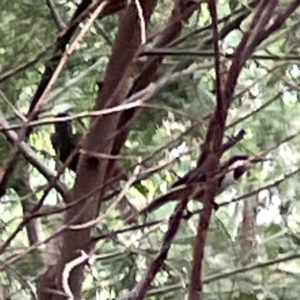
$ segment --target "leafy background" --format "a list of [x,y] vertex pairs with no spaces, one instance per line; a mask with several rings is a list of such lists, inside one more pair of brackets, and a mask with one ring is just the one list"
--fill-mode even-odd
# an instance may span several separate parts
[[[207,245],[205,250],[203,299],[298,299],[300,274],[299,257],[299,191],[299,172],[294,172],[299,166],[299,32],[299,9],[286,21],[284,26],[261,45],[246,63],[240,76],[235,92],[235,100],[229,112],[226,136],[230,137],[243,128],[247,133],[244,139],[225,155],[247,153],[251,155],[265,153],[272,161],[259,165],[238,185],[218,197],[217,202],[222,203],[259,189],[254,195],[245,197],[236,202],[225,205],[215,212],[211,221]],[[167,56],[157,75],[157,79],[168,71],[169,66],[187,64],[193,71],[166,86],[152,101],[153,107],[144,108],[134,124],[129,137],[126,142],[121,163],[128,173],[132,172],[135,164],[174,140],[172,147],[165,147],[147,163],[147,167],[161,166],[173,160],[172,164],[131,188],[128,194],[131,201],[139,208],[167,190],[172,182],[196,165],[200,143],[203,139],[207,123],[202,119],[211,112],[215,104],[213,51],[203,47],[203,41],[211,37],[211,31],[207,26],[212,22],[207,8],[203,7],[202,12],[195,13],[184,26],[181,36],[174,45],[186,53]],[[119,230],[127,226],[119,216],[117,211],[113,211],[105,220],[94,229],[95,236],[100,236],[95,247],[100,255],[86,270],[83,290],[85,299],[111,299],[124,295],[134,287],[159,249],[162,237],[166,230],[166,223],[101,238],[101,234]],[[97,89],[96,80],[104,75],[114,39],[118,29],[119,16],[115,14],[96,21],[77,51],[70,58],[66,67],[52,89],[44,118],[68,109],[75,115],[93,109]],[[0,2],[0,57],[1,75],[36,57],[56,39],[58,32],[45,1],[4,1]],[[28,236],[25,228],[1,255],[0,283],[8,299],[37,299],[35,284],[45,267],[45,256],[50,254],[43,244],[27,254]],[[148,296],[154,299],[179,299],[184,297],[191,269],[193,238],[196,234],[197,214],[189,220],[183,221],[163,268],[156,277]],[[41,188],[47,181],[22,158],[19,162],[0,205],[0,244],[4,243],[22,220],[24,205],[33,205],[42,194]],[[48,56],[44,55],[40,61],[2,82],[0,86],[0,105],[2,112],[11,123],[16,122],[15,108],[21,113],[25,113],[38,84]],[[31,135],[29,143],[48,167],[54,170],[58,165],[49,139],[54,127],[50,125],[36,127]],[[151,21],[150,28],[154,33],[165,24],[172,1],[160,1]],[[55,214],[37,219],[43,238],[51,235],[63,214]],[[218,2],[218,11],[220,19],[236,13],[248,1],[235,1],[226,0]],[[240,41],[242,34],[240,30],[233,30],[221,42],[221,50],[230,54]],[[56,1],[56,7],[63,21],[69,20],[78,5],[75,1]],[[148,220],[161,220],[169,216],[173,203],[164,206],[149,216]],[[3,135],[0,141],[0,161],[5,163],[10,146]],[[44,205],[51,207],[61,205],[60,197],[53,190],[48,196]],[[74,120],[74,129],[87,132],[89,122],[87,117],[82,124]],[[75,174],[67,170],[62,178],[68,186],[72,186]],[[194,129],[175,142],[177,137],[193,125]],[[190,202],[189,206],[192,210],[202,205]],[[241,25],[243,30],[249,22],[251,16]],[[283,7],[288,1],[280,1]],[[229,64],[229,55],[224,61]],[[190,55],[197,50],[198,55]],[[252,226],[244,226],[249,221]]]

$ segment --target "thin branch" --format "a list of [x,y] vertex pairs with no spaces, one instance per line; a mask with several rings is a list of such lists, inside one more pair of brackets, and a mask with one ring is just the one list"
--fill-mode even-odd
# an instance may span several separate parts
[[244,63],[246,59],[246,58],[243,54],[245,50],[246,45],[248,41],[252,31],[255,27],[256,24],[260,18],[261,14],[261,11],[263,11],[263,4],[268,0],[264,0],[259,3],[257,8],[256,9],[256,13],[253,17],[248,29],[244,34],[242,39],[239,44],[234,53],[232,62],[230,68],[228,72],[226,83],[224,85],[225,90],[223,92],[226,97],[226,100],[229,106],[234,90],[235,87],[237,82],[238,76]]
[[238,134],[230,138],[229,139],[226,143],[223,144],[222,149],[222,153],[226,152],[226,151],[234,146],[243,139],[246,133],[246,131],[242,129],[242,130],[239,131]]
[[141,35],[140,39],[141,41],[141,45],[144,45],[146,42],[146,23],[143,14],[143,10],[142,8],[139,0],[134,0],[135,2],[136,7],[138,12],[138,15],[140,23],[140,31]]
[[[200,164],[204,156],[207,151],[211,152],[215,159],[212,170],[217,170],[219,166],[219,161],[222,154],[222,143],[225,129],[228,106],[228,99],[224,92],[225,87],[220,72],[220,63],[219,48],[218,44],[219,40],[219,34],[217,26],[217,11],[215,2],[210,0],[209,5],[213,26],[213,39],[214,49],[216,54],[215,59],[215,68],[217,84],[217,102],[214,114],[210,122],[202,149],[201,155],[198,161],[198,165]],[[213,179],[211,183],[204,192],[203,200],[204,200],[203,206],[204,212],[201,213],[198,224],[197,230],[197,234],[195,238],[193,253],[193,262],[191,274],[191,282],[188,295],[188,300],[196,300],[201,299],[202,284],[201,279],[204,255],[204,249],[206,244],[207,234],[212,213],[215,194],[218,182],[208,172],[208,178]]]
[[[152,48],[143,50],[140,54],[141,57],[146,56],[155,56],[159,55],[170,56],[190,56],[194,57],[210,58],[216,55],[214,51],[196,50],[187,49],[165,48]],[[299,61],[299,57],[296,55],[284,55],[278,56],[280,55],[262,54],[253,54],[249,56],[249,59],[254,60],[277,61],[295,61],[295,62]],[[220,56],[227,59],[231,59],[234,58],[234,54],[228,53],[220,53]]]
[[189,198],[188,193],[183,200],[178,203],[173,214],[171,216],[169,220],[169,225],[168,229],[163,238],[162,244],[160,250],[156,256],[152,261],[143,278],[139,284],[131,291],[124,297],[117,299],[118,300],[143,300],[151,284],[157,273],[166,260],[169,250],[172,244],[174,238],[178,230],[181,220],[183,216],[183,213],[187,205]]
[[[230,270],[224,273],[213,275],[203,279],[202,283],[206,285],[220,280],[227,279],[234,277],[239,274],[244,274],[251,271],[258,269],[263,269],[267,267],[278,266],[278,264],[295,260],[300,258],[300,253],[296,252],[297,253],[292,253],[287,255],[283,257],[276,259],[244,266],[240,268],[234,270]],[[151,289],[147,294],[148,297],[152,296],[156,296],[166,294],[170,292],[176,292],[174,291],[185,289],[181,283],[179,284],[175,284]],[[189,285],[188,281],[185,285]]]
[[[260,0],[255,0],[247,3],[247,7],[246,5],[241,5],[243,6],[239,9],[218,20],[218,24],[222,23],[228,25],[228,24],[232,24],[234,22],[230,19],[234,18],[237,19],[244,18],[250,14],[252,10],[257,4]],[[187,39],[199,34],[203,33],[212,28],[212,24],[209,24],[209,25],[202,27],[186,34],[182,36],[182,35],[171,43],[170,44],[171,47],[176,46],[183,43]]]
[[[36,154],[25,142],[21,142],[20,144],[19,142],[19,148],[21,152],[24,156],[27,161],[31,164],[49,181],[51,181],[54,177],[55,179],[55,173],[47,167],[44,163],[40,161],[39,157]],[[67,195],[68,189],[62,182],[58,181],[57,180],[54,184],[54,188],[56,189],[58,193],[60,193],[63,198],[66,199]],[[11,130],[6,130],[2,133],[5,135],[9,142],[13,144],[17,143],[18,139],[18,137],[17,133]],[[0,126],[4,128],[10,127],[6,120],[1,110],[0,111]]]
[[60,16],[58,11],[53,0],[46,0],[46,2],[50,10],[50,13],[53,20],[57,28],[60,32],[66,29],[66,25],[65,24]]
[[27,62],[23,63],[17,67],[13,69],[0,73],[0,83],[1,83],[20,73],[33,66],[43,59],[47,54],[49,54],[53,47],[54,47],[53,44],[51,44],[48,46],[34,58],[30,60]]
[[226,127],[226,129],[228,129],[234,127],[238,124],[243,122],[248,119],[254,116],[276,101],[282,96],[282,92],[278,92],[277,94],[272,97],[272,98],[268,100],[263,104],[259,107],[253,111],[250,112],[244,116],[233,122]]
[[83,251],[81,251],[81,255],[71,261],[67,263],[66,264],[62,273],[62,284],[63,290],[67,299],[71,300],[75,300],[75,298],[68,283],[71,271],[76,267],[87,262],[90,258],[90,256]]
[[216,83],[216,92],[217,106],[217,110],[222,112],[225,108],[224,104],[224,100],[223,98],[224,96],[222,92],[224,83],[222,77],[223,76],[224,78],[224,74],[222,74],[221,67],[219,43],[220,35],[219,35],[217,19],[218,20],[217,10],[215,1],[209,1],[208,4],[211,17],[212,21],[213,39],[214,56]]

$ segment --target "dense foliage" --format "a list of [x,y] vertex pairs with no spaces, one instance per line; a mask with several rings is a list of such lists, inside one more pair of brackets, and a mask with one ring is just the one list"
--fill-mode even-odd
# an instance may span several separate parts
[[[91,1],[15,1],[3,0],[0,4],[0,126],[2,130],[0,142],[0,190],[2,194],[0,206],[1,219],[0,226],[0,284],[6,299],[58,299],[41,296],[40,281],[55,264],[60,241],[48,238],[60,231],[67,222],[64,216],[70,202],[64,201],[56,186],[46,193],[56,171],[62,166],[52,146],[50,137],[54,130],[54,115],[69,110],[74,131],[88,133],[91,129],[90,116],[101,94],[108,90],[105,80],[118,33],[122,29],[121,22],[129,7],[115,8],[116,1],[111,1],[112,10],[103,10],[91,25],[94,9],[79,18],[80,22],[63,48],[65,33],[70,27],[79,8],[89,5]],[[269,299],[298,299],[300,288],[298,284],[300,274],[299,203],[300,188],[299,103],[299,9],[296,5],[279,28],[262,39],[246,61],[239,75],[226,121],[225,142],[244,129],[247,134],[223,155],[222,160],[234,154],[262,155],[270,160],[256,166],[237,184],[215,198],[221,207],[211,217],[205,248],[202,276],[202,299],[232,299],[236,300]],[[155,44],[172,22],[179,2],[188,10],[198,1],[178,1],[164,0],[157,3],[146,30],[146,40],[131,66],[128,82],[123,88],[128,93],[122,100],[141,90],[132,88],[149,61],[158,55],[163,59],[146,88],[152,87],[155,91],[127,124],[130,131],[119,153],[101,151],[101,144],[94,149],[96,153],[114,155],[127,178],[106,189],[106,196],[114,193],[110,200],[104,202],[91,230],[92,246],[89,253],[82,244],[81,252],[90,256],[89,265],[85,267],[81,299],[114,299],[128,295],[144,278],[162,246],[168,227],[168,220],[178,202],[170,202],[143,218],[138,218],[138,224],[128,224],[117,202],[125,195],[136,208],[140,209],[153,199],[166,192],[172,183],[196,165],[218,100],[218,85],[216,75],[212,7],[202,3],[181,21],[180,33],[161,46]],[[189,289],[190,276],[194,262],[193,250],[198,227],[199,213],[195,213],[189,220],[182,220],[167,256],[147,291],[147,297],[153,299],[184,299]],[[221,77],[229,71],[236,50],[264,1],[238,1],[224,0],[217,3]],[[21,153],[8,178],[4,178],[18,144],[9,139],[4,128],[11,126],[10,133],[22,132],[35,98],[42,99],[43,104],[30,121],[35,125],[23,137],[25,147],[30,145],[36,155],[31,159]],[[37,93],[49,70],[57,70],[63,60],[62,68],[44,95]],[[71,188],[77,184],[76,173],[66,169],[60,179],[61,186]],[[291,5],[300,1],[274,1],[273,21]],[[188,207],[190,211],[199,210],[203,205],[189,200]],[[104,134],[111,124],[107,121],[98,135]],[[131,45],[124,41],[124,58]],[[44,168],[49,171],[48,177],[40,171]],[[84,35],[78,42],[74,42],[80,34]]]

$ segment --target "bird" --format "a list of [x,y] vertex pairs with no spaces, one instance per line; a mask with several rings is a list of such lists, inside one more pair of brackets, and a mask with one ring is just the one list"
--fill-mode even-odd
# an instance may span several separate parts
[[[246,155],[234,155],[227,160],[223,162],[221,162],[219,170],[219,189],[220,193],[240,180],[243,175],[256,163],[262,162],[266,160],[260,157],[255,157],[251,158],[250,156]],[[201,182],[205,181],[205,174],[199,171],[197,167],[189,172],[184,176],[172,184],[171,188],[173,188],[187,183],[188,181],[193,182]]]
[[[67,120],[62,122],[55,122],[54,125],[55,131],[50,137],[52,145],[59,159],[63,163],[65,163],[67,159],[75,147],[76,147],[83,136],[83,133],[73,133],[72,121]],[[73,157],[71,161],[67,167],[72,171],[76,172],[76,170],[79,158],[79,151]],[[69,117],[69,113],[63,112],[65,113],[60,113],[55,116],[58,118],[64,118]]]
[[[55,132],[50,137],[52,145],[57,155],[59,160],[64,164],[68,158],[83,137],[83,133],[78,132],[73,134],[73,129],[71,120],[66,120],[62,122],[56,122],[54,125]],[[124,196],[118,204],[117,206],[120,210],[121,214],[126,221],[129,215],[138,213],[136,207]],[[117,177],[121,180],[127,180],[127,175],[116,162],[114,165],[113,171],[111,174],[112,178]],[[67,167],[76,173],[77,169],[77,165],[79,160],[79,153],[80,147],[78,147],[77,153],[73,155],[71,162],[70,162]],[[70,117],[68,113],[64,112],[56,115],[57,118],[63,118]],[[112,189],[119,185],[119,182],[114,182]],[[135,219],[132,219],[129,223],[135,222]]]
[[[79,132],[73,133],[73,128],[71,120],[66,120],[62,122],[58,122],[54,123],[54,127],[55,131],[50,137],[53,149],[54,149],[56,154],[61,162],[64,164],[72,152],[76,147],[82,138],[84,134]],[[77,153],[73,155],[71,162],[66,166],[71,170],[76,173],[76,171],[79,159],[80,152],[80,147],[78,147]],[[111,175],[114,177],[117,176],[121,179],[126,180],[127,178],[126,174],[121,170],[120,166],[116,163],[114,167],[114,171]],[[56,115],[56,118],[65,118],[70,116],[69,113],[63,112],[65,113],[60,113]]]
[[[202,166],[194,168],[184,176],[171,185],[170,191],[163,195],[155,199],[145,207],[139,211],[139,215],[146,215],[162,206],[170,201],[179,200],[188,195],[193,195],[195,199],[201,201],[204,194],[205,186],[208,176],[211,172],[217,180],[217,185],[218,187],[215,195],[219,195],[231,186],[237,183],[249,170],[254,164],[265,161],[265,159],[258,157],[250,157],[247,155],[235,155],[225,161],[221,162],[219,168],[211,170],[209,159],[210,155],[203,164]],[[218,207],[217,203],[213,203],[215,209],[219,208]]]

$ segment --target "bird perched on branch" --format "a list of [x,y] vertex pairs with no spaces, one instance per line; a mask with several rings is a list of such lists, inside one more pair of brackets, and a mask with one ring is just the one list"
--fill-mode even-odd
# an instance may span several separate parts
[[[266,160],[258,157],[252,158],[246,155],[236,155],[225,161],[220,163],[220,167],[215,170],[211,170],[210,155],[203,164],[187,173],[186,175],[177,181],[171,186],[171,190],[167,193],[159,197],[154,200],[139,212],[140,215],[145,215],[165,204],[170,201],[179,200],[188,195],[192,195],[194,199],[201,201],[207,184],[208,172],[214,172],[213,177],[217,179],[218,188],[215,195],[221,194],[225,190],[239,181],[244,174],[256,163],[264,161]],[[216,210],[219,206],[215,203],[214,203]]]
[[[69,120],[61,122],[54,123],[55,131],[51,136],[51,142],[54,149],[59,159],[63,163],[65,163],[67,159],[82,137],[84,135],[81,133],[73,133],[72,122]],[[68,166],[68,168],[75,172],[79,158],[79,153],[76,153]],[[69,117],[69,113],[61,113],[56,115],[57,118],[62,118]]]
[[[61,122],[57,122],[54,124],[55,132],[51,136],[51,142],[54,149],[59,159],[64,164],[68,158],[79,142],[83,136],[83,133],[73,133],[73,128],[71,120],[66,120]],[[77,165],[79,160],[79,153],[80,147],[77,153],[73,155],[73,157],[71,161],[67,167],[72,171],[76,172]],[[123,172],[121,171],[120,167],[115,164],[114,173],[113,171],[112,176],[116,176],[118,174],[122,173],[121,179],[125,179],[127,178]],[[55,116],[58,118],[64,118],[69,117],[69,113],[60,113]]]
[[[79,142],[83,136],[83,133],[73,133],[72,123],[70,119],[62,122],[57,122],[54,124],[55,132],[51,136],[51,142],[54,149],[59,159],[64,164],[68,158]],[[121,200],[117,205],[120,211],[123,218],[127,219],[130,214],[138,212],[134,205],[132,205],[128,199],[124,196]],[[126,180],[127,176],[122,170],[118,164],[116,163],[112,172],[110,175],[112,177],[117,177],[121,180]],[[67,167],[72,171],[76,172],[77,166],[79,159],[79,148],[78,151],[73,157],[71,161]],[[64,118],[69,117],[69,113],[61,113],[55,116],[58,118]],[[118,181],[113,184],[113,189],[121,184]],[[134,222],[135,220],[133,219],[129,222]]]

